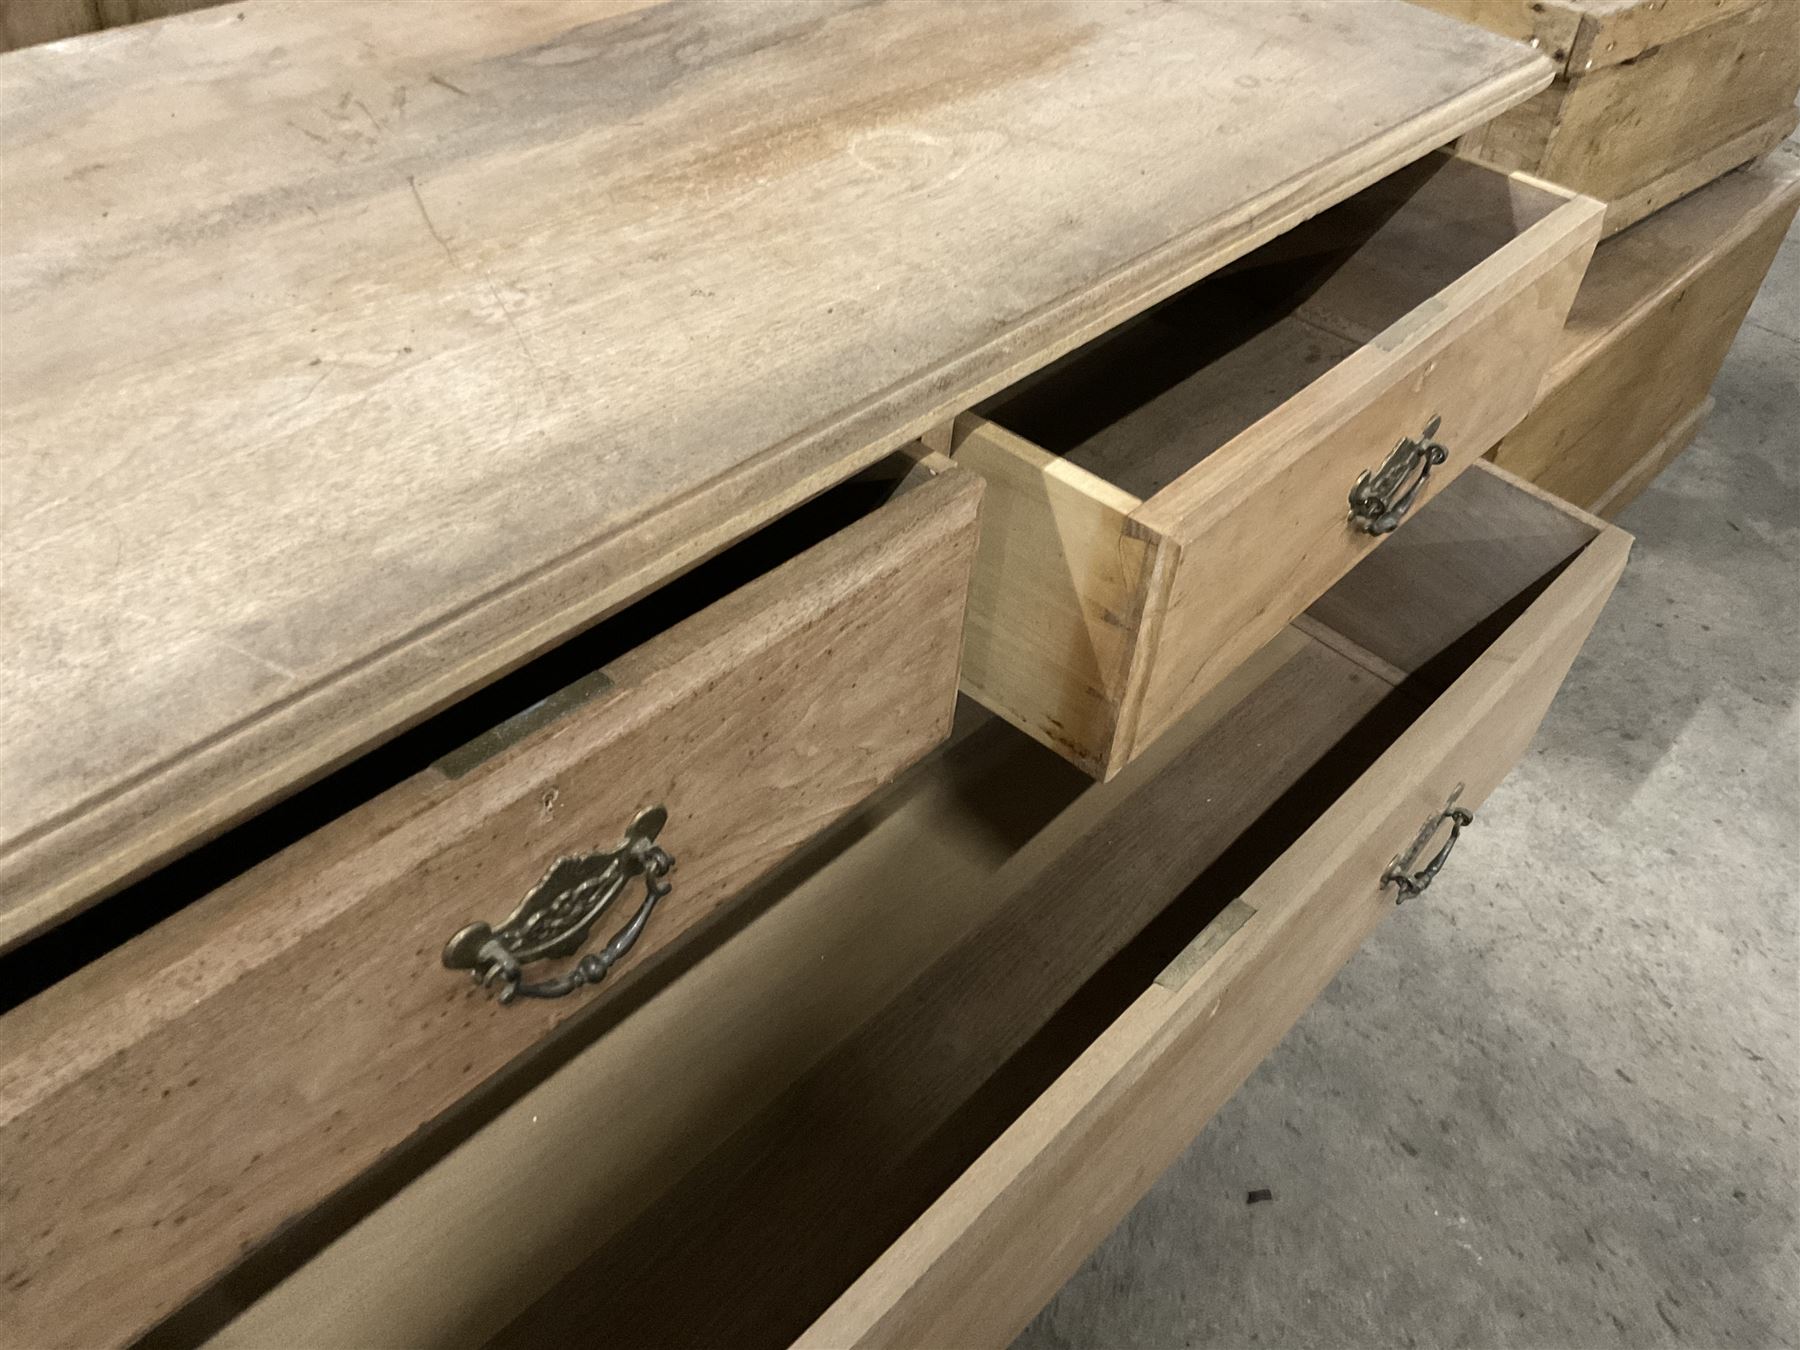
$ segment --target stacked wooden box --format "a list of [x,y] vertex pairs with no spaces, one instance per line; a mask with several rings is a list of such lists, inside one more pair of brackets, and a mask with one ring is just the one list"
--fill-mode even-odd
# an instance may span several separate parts
[[1533,413],[1489,455],[1494,461],[1588,509],[1610,516],[1622,509],[1693,439],[1710,403],[1708,392],[1800,202],[1800,155],[1779,151],[1757,164],[1795,128],[1800,80],[1800,4],[1792,0],[1419,0],[1432,8],[1531,43],[1559,64],[1553,85],[1457,143],[1459,154],[1482,163],[1537,175],[1607,203],[1604,232]]
[[1785,146],[1763,161],[1741,168],[1598,246],[1532,413],[1490,454],[1495,462],[1602,516],[1612,518],[1691,442],[1711,405],[1709,390],[1800,203],[1800,152]]
[[1551,55],[1561,71],[1553,84],[1514,110],[1461,139],[1459,153],[1495,167],[1530,172],[1609,203],[1605,233],[1616,232],[1772,148],[1794,129],[1800,81],[1800,5],[1792,0],[1419,0],[1432,8],[1526,41]]

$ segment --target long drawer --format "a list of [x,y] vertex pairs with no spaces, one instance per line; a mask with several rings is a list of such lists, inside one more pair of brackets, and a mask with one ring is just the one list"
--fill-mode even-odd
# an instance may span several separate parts
[[246,1288],[181,1329],[231,1347],[307,1344],[545,1345],[589,1338],[617,1346],[1000,1346],[1024,1323],[1236,1087],[1399,898],[1459,865],[1451,844],[1525,746],[1626,562],[1628,537],[1482,464],[1463,475],[1113,780],[1102,784],[967,704],[955,738],[761,888],[757,917],[489,1124],[270,1288]]
[[[336,818],[0,1018],[0,1160],[7,1345],[84,1347],[129,1340],[462,1100],[565,1023],[614,997],[719,914],[725,902],[944,738],[950,728],[981,481],[934,456],[854,481],[234,836],[6,959],[11,997],[93,942],[179,901],[322,814]],[[351,810],[345,802],[385,774],[401,781]],[[528,892],[537,904],[502,923]]]
[[1096,776],[1112,776],[1179,720],[1205,691],[1264,643],[1528,412],[1599,231],[1598,203],[1438,154],[1396,174],[958,419],[951,452],[989,479],[988,515],[972,593],[963,687],[980,702]]

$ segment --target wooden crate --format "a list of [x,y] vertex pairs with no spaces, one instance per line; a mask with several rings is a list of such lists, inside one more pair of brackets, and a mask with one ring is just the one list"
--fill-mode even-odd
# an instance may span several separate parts
[[1495,462],[1576,503],[1607,517],[1616,514],[1688,444],[1703,419],[1712,383],[1800,203],[1800,151],[1785,146],[1762,162],[1740,169],[1598,246],[1534,409],[1490,454]]
[[1800,90],[1800,4],[1793,0],[1417,0],[1435,9],[1528,42],[1551,55],[1562,71],[1551,87],[1459,142],[1460,153],[1496,167],[1531,172],[1609,203],[1605,232],[1612,234],[1775,146],[1796,126],[1795,96]]

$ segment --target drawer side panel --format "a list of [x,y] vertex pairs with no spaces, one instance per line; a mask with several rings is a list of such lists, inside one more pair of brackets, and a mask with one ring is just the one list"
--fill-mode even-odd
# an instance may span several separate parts
[[971,697],[1085,770],[1103,773],[1136,636],[1142,591],[1155,543],[1132,534],[1129,517],[1138,499],[1070,463],[983,419],[968,414],[957,423],[956,461],[985,478],[984,523],[971,588],[962,684]]

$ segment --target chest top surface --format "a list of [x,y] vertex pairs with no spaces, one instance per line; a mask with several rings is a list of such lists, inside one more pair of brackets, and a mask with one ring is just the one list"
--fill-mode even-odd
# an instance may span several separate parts
[[252,2],[0,56],[0,572],[0,948],[525,657],[1064,350],[1543,86],[1550,66],[1528,48],[1402,2],[828,4],[440,4]]

